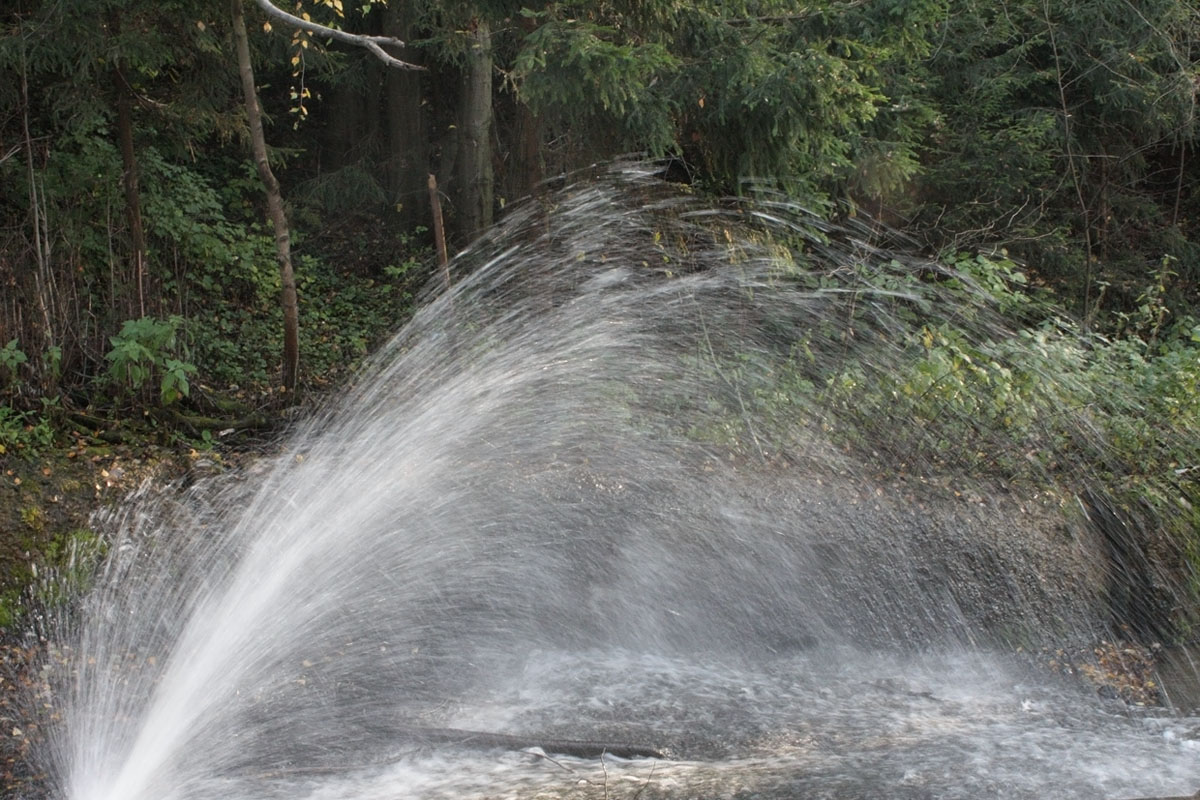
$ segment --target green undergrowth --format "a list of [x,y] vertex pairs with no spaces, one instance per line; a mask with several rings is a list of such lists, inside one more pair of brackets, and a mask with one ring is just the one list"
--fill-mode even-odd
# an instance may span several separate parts
[[719,384],[740,386],[735,395],[707,398],[708,408],[696,410],[690,436],[744,452],[770,455],[761,443],[811,440],[812,431],[884,476],[917,478],[935,484],[1099,495],[1106,507],[1140,527],[1137,544],[1191,594],[1173,613],[1179,635],[1191,635],[1200,605],[1200,364],[1200,322],[1190,317],[1172,319],[1161,301],[1159,276],[1152,274],[1139,311],[1123,316],[1107,335],[1074,322],[1047,296],[1031,289],[1024,273],[1002,254],[949,256],[939,270],[915,270],[898,263],[799,273],[791,263],[782,267],[788,278],[816,296],[832,298],[804,335],[774,343],[775,352],[727,353],[712,357]]
[[[1129,526],[1130,543],[1185,589],[1188,600],[1171,611],[1173,627],[1185,638],[1195,628],[1200,599],[1200,440],[1200,327],[1189,318],[1151,342],[1133,334],[1110,340],[1058,322],[1018,330],[1006,341],[967,342],[954,328],[921,329],[913,334],[899,369],[860,380],[851,368],[831,381],[828,398],[843,410],[841,438],[873,453],[885,442],[893,465],[918,464],[987,485],[1022,486],[1034,491],[1059,485],[1074,494],[1097,496]],[[881,435],[880,419],[907,420]]]
[[30,624],[30,613],[50,613],[73,602],[90,587],[93,575],[105,552],[105,544],[91,525],[91,516],[101,502],[115,501],[134,485],[129,479],[137,474],[126,466],[132,461],[105,448],[79,449],[79,443],[60,440],[36,453],[26,450],[0,455],[0,633],[21,630]]
[[54,443],[55,433],[52,423],[45,415],[29,411],[19,411],[7,405],[0,405],[0,456],[7,454],[35,455],[51,447]]
[[89,516],[102,503],[116,501],[135,486],[129,475],[145,476],[151,464],[263,447],[292,418],[284,409],[298,400],[314,404],[344,384],[367,356],[411,316],[415,293],[427,278],[428,254],[417,230],[406,234],[379,226],[378,220],[343,225],[333,234],[296,235],[294,256],[300,311],[300,397],[282,399],[278,392],[283,325],[273,242],[262,226],[220,215],[208,187],[180,177],[156,224],[169,227],[176,243],[175,259],[193,266],[163,281],[178,313],[150,314],[118,322],[91,359],[60,371],[61,350],[36,353],[18,339],[0,342],[0,629],[12,629],[31,608],[53,606],[81,593],[104,548],[89,529]]
[[[318,390],[333,388],[346,379],[367,355],[411,315],[415,294],[425,277],[425,252],[412,243],[396,261],[370,273],[341,267],[341,258],[332,254],[322,258],[302,254],[297,260],[301,379],[308,388]],[[274,295],[270,302],[247,305],[215,305],[190,319],[187,327],[193,358],[205,380],[222,387],[266,386],[276,381],[283,338],[283,316]],[[277,276],[272,290],[278,291]]]
[[0,630],[19,628],[26,623],[31,608],[45,614],[67,606],[81,597],[91,588],[96,571],[107,551],[107,545],[96,532],[88,528],[73,528],[65,531],[57,531],[46,537],[27,536],[23,541],[28,557],[11,565],[0,589]]

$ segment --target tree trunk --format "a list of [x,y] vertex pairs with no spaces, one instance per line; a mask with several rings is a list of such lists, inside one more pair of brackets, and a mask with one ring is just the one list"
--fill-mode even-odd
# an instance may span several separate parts
[[[519,93],[514,91],[508,95],[515,110],[515,128],[514,137],[516,145],[512,152],[513,160],[511,167],[506,170],[505,191],[508,197],[522,197],[540,192],[545,173],[544,150],[542,142],[544,133],[541,115],[534,112],[530,106],[520,98]],[[538,22],[534,17],[522,18],[521,27],[523,36],[530,36],[537,30]],[[509,163],[507,158],[500,163]]]
[[[398,205],[406,222],[414,224],[421,220],[426,177],[430,171],[425,116],[421,93],[421,73],[413,70],[388,69],[385,73],[385,100],[388,188],[393,204]],[[391,2],[386,7],[383,33],[407,42],[412,36],[411,2]],[[415,63],[417,56],[406,47],[400,52],[404,60]]]
[[[22,112],[22,127],[23,141],[26,157],[26,174],[28,190],[30,215],[36,264],[35,279],[36,295],[43,322],[42,340],[46,344],[41,348],[44,352],[56,345],[57,340],[50,310],[53,304],[50,289],[53,284],[49,244],[50,236],[46,228],[48,223],[43,206],[44,198],[39,186],[35,164],[34,142],[30,128],[28,73],[24,42],[22,37],[20,96]],[[55,388],[44,382],[47,395]],[[6,334],[0,336],[0,340],[8,339]],[[48,376],[51,370],[45,370],[43,374]],[[0,333],[4,324],[0,321]]]
[[464,239],[471,240],[492,223],[494,195],[491,140],[492,124],[492,75],[493,65],[490,30],[486,21],[476,20],[468,34],[471,40],[467,57],[459,114],[458,156],[456,160],[458,229]]
[[278,182],[269,165],[261,113],[253,74],[247,33],[242,8],[242,0],[231,0],[233,30],[254,159],[267,196],[268,212],[274,230],[281,281],[281,302],[284,318],[284,345],[282,375],[283,388],[289,393],[295,390],[298,370],[298,306],[294,273],[290,253],[290,233]]
[[380,131],[382,102],[380,94],[383,81],[380,70],[391,71],[373,61],[364,60],[360,68],[363,76],[361,83],[352,83],[326,95],[322,101],[326,121],[323,132],[319,136],[322,173],[332,173],[338,170],[363,163],[363,154],[373,151],[381,135]]
[[132,263],[137,297],[136,308],[139,316],[146,316],[145,295],[145,281],[146,247],[140,207],[139,168],[133,141],[132,105],[131,89],[121,69],[118,65],[113,72],[116,94],[118,140],[122,158],[123,184],[132,251]]
[[519,177],[516,182],[516,190],[512,195],[519,197],[538,192],[544,177],[544,167],[542,159],[542,140],[543,130],[540,116],[534,113],[526,103],[518,101],[518,163]]

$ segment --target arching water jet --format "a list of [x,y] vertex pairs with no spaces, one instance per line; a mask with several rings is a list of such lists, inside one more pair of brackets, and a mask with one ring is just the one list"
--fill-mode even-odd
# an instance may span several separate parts
[[[1017,370],[1022,348],[1070,347],[1069,334],[1021,343],[1015,323],[964,273],[876,248],[867,229],[837,228],[770,198],[711,207],[632,168],[564,189],[552,206],[521,209],[459,260],[457,287],[429,300],[342,401],[299,428],[263,475],[231,477],[132,503],[115,526],[114,551],[73,633],[62,715],[48,759],[58,793],[71,800],[216,797],[394,798],[517,795],[606,796],[613,780],[648,798],[746,792],[779,797],[1114,797],[1183,791],[1200,783],[1194,719],[1133,713],[1078,686],[1029,671],[1013,651],[1095,640],[1109,629],[1109,560],[1098,532],[1074,500],[1105,441],[1085,412],[984,425],[977,389],[955,370]],[[526,754],[484,754],[412,736],[412,731],[448,728],[527,736],[650,742],[671,752],[672,762],[533,760]],[[1051,402],[1050,386],[1022,388],[1026,403]],[[909,413],[928,398],[938,398],[935,417]]]

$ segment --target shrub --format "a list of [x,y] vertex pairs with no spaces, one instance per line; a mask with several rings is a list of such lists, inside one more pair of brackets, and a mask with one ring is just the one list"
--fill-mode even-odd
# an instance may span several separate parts
[[165,320],[146,317],[126,321],[118,334],[109,338],[113,348],[105,356],[109,364],[107,379],[117,391],[119,397],[135,397],[146,394],[145,389],[157,380],[159,389],[158,400],[165,407],[189,395],[190,387],[188,376],[196,373],[196,366],[180,357],[177,333],[183,321],[179,316],[173,316]]

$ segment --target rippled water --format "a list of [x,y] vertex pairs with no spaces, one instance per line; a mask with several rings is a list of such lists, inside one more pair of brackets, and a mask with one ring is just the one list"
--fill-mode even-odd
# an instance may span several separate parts
[[1047,682],[1046,675],[997,657],[963,653],[913,659],[848,652],[773,659],[747,664],[605,652],[536,653],[508,685],[442,710],[447,723],[467,729],[574,735],[584,729],[628,741],[652,742],[667,749],[667,760],[580,759],[546,754],[536,748],[520,752],[456,750],[453,746],[398,745],[384,765],[343,765],[329,771],[197,781],[179,796],[248,796],[380,800],[399,798],[663,797],[818,798],[1125,798],[1190,794],[1200,782],[1200,719],[1133,710],[1118,702],[1105,703],[1077,686]]

